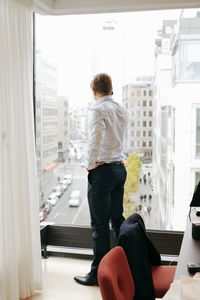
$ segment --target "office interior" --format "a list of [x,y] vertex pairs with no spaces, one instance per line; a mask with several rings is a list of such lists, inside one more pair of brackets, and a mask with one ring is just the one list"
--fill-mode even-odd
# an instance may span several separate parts
[[[34,68],[34,33],[33,29],[34,13],[45,15],[71,15],[162,10],[169,9],[199,8],[199,1],[173,0],[166,1],[160,0],[110,0],[104,1],[77,0],[72,2],[64,0],[1,0],[0,7],[0,35],[1,39],[0,64],[1,68],[0,87],[0,129],[1,133],[0,152],[0,282],[0,299],[7,300],[32,299],[36,300],[67,299],[102,299],[99,287],[84,287],[75,283],[73,277],[79,273],[84,274],[88,272],[92,258],[92,234],[90,226],[67,226],[50,224],[41,227],[38,217],[38,207],[39,203],[37,175],[37,163],[35,147]],[[148,235],[162,255],[162,261],[164,265],[177,265],[184,237],[184,231],[156,230],[148,230]],[[114,248],[114,244],[111,231],[111,243]]]

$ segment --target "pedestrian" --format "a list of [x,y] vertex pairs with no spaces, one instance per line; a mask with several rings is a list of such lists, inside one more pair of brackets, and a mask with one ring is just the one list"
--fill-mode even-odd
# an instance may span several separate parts
[[144,174],[143,177],[143,182],[146,178],[146,174]]
[[147,209],[148,214],[150,214],[151,210],[151,206],[148,206]]
[[151,203],[152,196],[153,195],[149,194],[149,203]]
[[146,202],[146,197],[147,199],[146,193],[144,196],[143,194],[144,202]]
[[149,171],[148,174],[149,178],[151,174],[150,173]]
[[143,195],[140,195],[140,200],[142,203],[143,197]]
[[142,209],[142,205],[140,203],[138,207],[139,211],[143,210]]
[[110,250],[109,227],[109,220],[110,218],[114,232],[116,242],[119,234],[119,228],[124,220],[123,213],[123,203],[124,185],[126,178],[126,169],[123,163],[124,156],[123,153],[123,144],[125,139],[129,116],[128,110],[112,98],[112,81],[109,75],[102,73],[95,76],[91,83],[91,88],[96,102],[91,110],[92,115],[89,130],[88,161],[88,199],[91,221],[91,225],[93,233],[93,260],[90,272],[85,276],[78,276],[74,277],[75,281],[84,285],[97,285],[97,272],[99,263],[105,254]]

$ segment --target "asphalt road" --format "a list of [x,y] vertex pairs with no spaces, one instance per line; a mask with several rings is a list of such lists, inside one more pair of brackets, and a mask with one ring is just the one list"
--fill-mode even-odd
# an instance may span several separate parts
[[[45,222],[49,222],[59,224],[86,225],[90,226],[90,219],[88,206],[87,199],[87,172],[85,168],[81,167],[80,163],[76,162],[71,164],[64,168],[63,165],[58,166],[54,173],[55,179],[59,176],[61,180],[67,174],[71,174],[73,178],[71,184],[60,198],[57,203],[53,208],[51,212],[46,219]],[[69,207],[68,203],[69,201],[71,192],[75,190],[81,190],[81,201],[79,207]]]

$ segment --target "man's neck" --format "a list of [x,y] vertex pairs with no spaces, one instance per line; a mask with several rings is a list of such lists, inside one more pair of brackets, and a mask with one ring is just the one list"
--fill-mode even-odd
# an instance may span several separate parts
[[95,98],[96,100],[96,101],[101,98],[106,96],[110,96],[110,94],[106,95],[98,93],[97,93]]

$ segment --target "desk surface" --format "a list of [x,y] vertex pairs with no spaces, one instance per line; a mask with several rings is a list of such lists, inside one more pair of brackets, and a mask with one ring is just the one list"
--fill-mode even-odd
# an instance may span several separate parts
[[[177,266],[175,275],[175,279],[179,279],[181,275],[192,276],[188,271],[187,268],[187,263],[192,263],[192,262],[196,263],[200,263],[200,240],[198,241],[193,239],[192,236],[192,225],[190,221],[188,220],[187,224],[182,243]],[[192,221],[200,221],[200,217],[197,217],[193,215],[191,217]]]

